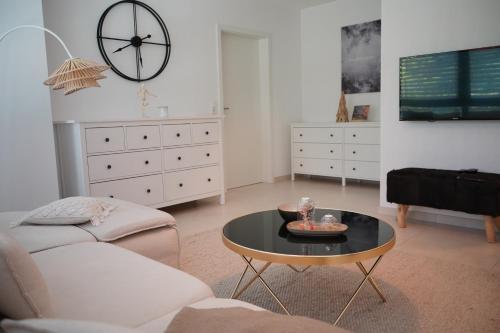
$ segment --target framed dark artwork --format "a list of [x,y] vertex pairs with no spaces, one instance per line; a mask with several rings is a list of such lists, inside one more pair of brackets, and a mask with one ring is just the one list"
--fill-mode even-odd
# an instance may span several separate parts
[[116,74],[128,80],[139,82],[153,79],[159,75],[166,67],[170,58],[171,48],[170,36],[164,21],[154,9],[143,2],[132,0],[123,0],[113,4],[104,11],[98,23],[97,32],[97,41],[100,52],[104,60]]
[[377,20],[369,22],[347,26],[341,28],[342,62],[342,91],[346,94],[364,93],[373,92],[380,92],[381,43],[381,20]]
[[370,110],[370,105],[357,105],[359,106],[355,106],[353,112],[352,117],[352,121],[365,121],[368,119],[368,115]]

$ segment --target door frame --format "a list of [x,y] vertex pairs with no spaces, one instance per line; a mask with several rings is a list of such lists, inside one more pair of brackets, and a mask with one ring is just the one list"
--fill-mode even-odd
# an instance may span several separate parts
[[266,183],[274,183],[273,168],[273,159],[272,116],[271,93],[271,56],[270,52],[271,40],[271,34],[232,26],[216,24],[216,42],[217,76],[218,102],[217,104],[218,114],[224,116],[223,70],[222,47],[222,33],[228,33],[258,40],[259,48],[260,107],[260,111],[262,136],[262,152],[263,156],[262,163],[262,181]]

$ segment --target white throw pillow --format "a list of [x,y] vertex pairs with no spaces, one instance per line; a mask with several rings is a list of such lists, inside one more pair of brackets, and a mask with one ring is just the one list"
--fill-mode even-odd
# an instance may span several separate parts
[[1,322],[1,328],[7,333],[140,333],[140,331],[128,328],[102,323],[86,321],[51,319],[31,319],[16,321],[6,319]]
[[51,225],[69,225],[85,223],[90,221],[94,225],[99,225],[110,213],[116,206],[108,202],[98,199],[100,198],[80,197],[70,197],[64,199],[58,200],[29,212],[23,219],[23,223]]

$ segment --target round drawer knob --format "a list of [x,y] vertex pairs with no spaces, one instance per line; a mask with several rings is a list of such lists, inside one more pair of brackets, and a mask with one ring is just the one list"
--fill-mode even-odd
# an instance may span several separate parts
[[145,164],[148,165],[149,163],[148,159],[147,161],[146,159]]
[[180,155],[177,159],[180,161],[181,159],[182,161],[182,157]]
[[180,137],[180,133],[178,133],[177,132],[176,137]]
[[302,135],[304,134],[299,134],[300,137],[304,136]]
[[300,152],[303,152],[303,149],[299,149]]
[[114,198],[114,196],[112,195],[108,196],[111,198]]
[[210,157],[210,153],[206,153],[206,156],[209,157]]
[[211,178],[208,178],[207,181],[210,182],[211,182]]
[[330,169],[333,169],[335,167],[331,166],[330,165]]
[[209,135],[209,131],[206,131],[205,134],[208,135]]
[[330,149],[330,153],[333,153],[335,151],[331,150]]
[[107,165],[107,169],[109,170],[113,167],[111,165]]
[[351,152],[354,154],[356,154],[356,151]]
[[179,183],[179,187],[183,187],[183,183]]
[[105,142],[107,143],[111,141],[110,140],[109,138],[105,138]]
[[353,137],[356,137],[356,134],[353,134]]
[[147,189],[146,191],[148,194],[151,193],[151,189]]
[[357,171],[356,170],[355,166],[354,168],[352,168],[353,171]]
[[333,137],[335,135],[331,134],[330,133],[330,137]]
[[144,140],[147,140],[148,138],[147,134],[146,136],[145,134],[143,137]]
[[303,164],[300,164],[300,167],[303,167]]

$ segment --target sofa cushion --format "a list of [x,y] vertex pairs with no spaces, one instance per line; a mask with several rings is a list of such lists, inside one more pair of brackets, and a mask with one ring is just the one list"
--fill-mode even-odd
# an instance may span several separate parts
[[56,317],[63,319],[98,321],[129,327],[135,327],[155,319],[184,306],[213,296],[211,289],[201,281],[183,272],[132,252],[107,243],[83,243],[55,248],[36,253],[32,255],[47,283]]
[[57,319],[30,319],[18,321],[10,320],[7,319],[2,321],[0,326],[4,329],[5,333],[86,333],[142,333],[139,331],[119,326],[111,325],[103,323],[84,321],[63,320]]
[[18,241],[28,252],[32,253],[56,247],[73,244],[84,242],[97,242],[94,236],[86,231],[74,226],[63,226],[21,225],[10,229],[6,232]]
[[40,251],[55,247],[82,242],[95,242],[96,240],[94,236],[86,231],[74,226],[53,226],[31,225],[20,225],[23,219],[26,215],[26,212],[4,212],[0,213],[0,232],[4,232],[8,234],[19,242],[21,246],[31,253]]
[[54,314],[47,286],[40,272],[31,257],[21,246],[15,239],[4,233],[0,233],[0,311],[4,316],[16,319],[21,319],[39,317],[50,317]]
[[100,198],[104,201],[112,204],[116,207],[110,215],[106,218],[105,223],[95,226],[89,223],[78,226],[93,234],[97,240],[106,242],[113,241],[126,236],[143,231],[166,226],[175,226],[175,219],[169,214],[159,210],[129,202],[110,198]]
[[[250,303],[249,303],[238,300],[219,298],[207,298],[207,299],[194,303],[188,306],[197,309],[203,309],[226,308],[240,307],[258,311],[267,311]],[[136,328],[142,332],[149,333],[165,332],[165,330],[173,319],[181,310],[181,308],[178,309],[152,321],[146,323]]]

